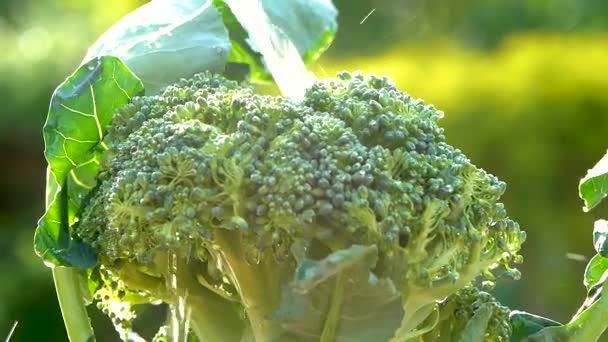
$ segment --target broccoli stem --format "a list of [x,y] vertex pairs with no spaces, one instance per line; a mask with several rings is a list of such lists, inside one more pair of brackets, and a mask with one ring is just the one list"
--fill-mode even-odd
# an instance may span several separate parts
[[252,329],[256,342],[266,342],[274,340],[281,335],[282,329],[278,323],[269,319],[279,306],[280,296],[285,276],[291,274],[283,269],[285,265],[275,262],[271,255],[264,255],[259,262],[248,262],[244,248],[247,244],[243,240],[241,232],[218,229],[216,233],[216,242],[219,246],[218,254],[224,262],[240,296]]
[[54,267],[52,270],[57,296],[62,314],[68,337],[71,342],[77,342],[94,341],[95,339],[88,315],[83,297],[79,276],[76,270],[70,267]]
[[187,307],[190,311],[190,325],[200,341],[211,342],[236,341],[240,341],[245,329],[245,324],[239,314],[238,306],[233,302],[227,300],[198,283],[194,274],[198,273],[196,267],[183,258],[177,258],[174,270],[178,288],[171,290],[174,304],[177,300],[174,295],[183,296]]
[[245,325],[239,314],[238,309],[234,303],[228,302],[209,290],[202,287],[195,293],[191,293],[186,300],[187,304],[191,311],[191,319],[190,324],[192,329],[200,341],[211,342],[240,341],[245,330]]
[[[181,258],[177,261],[178,267],[174,270],[177,278],[178,289],[167,288],[166,279],[171,275],[165,272],[161,279],[140,272],[137,265],[130,263],[123,263],[119,270],[120,278],[129,288],[150,293],[170,305],[175,304],[177,300],[176,293],[182,295],[190,312],[190,326],[200,341],[211,342],[239,341],[246,330],[246,325],[239,311],[239,304],[226,299],[202,285],[197,281],[195,276],[198,272],[194,266],[189,264],[187,260]],[[163,269],[169,269],[165,263],[168,256],[164,253],[158,253],[156,260],[156,265]]]
[[[68,337],[71,342],[75,342],[94,341],[95,339],[93,331],[86,308],[79,277],[76,269],[69,267],[57,267],[52,267],[52,274],[59,304]],[[52,174],[50,167],[47,167],[46,174],[47,185],[45,197],[45,206],[47,209],[53,199],[58,188],[58,184]]]
[[335,288],[332,297],[330,308],[326,318],[320,341],[321,342],[331,342],[335,340],[336,331],[340,317],[340,310],[343,302],[344,290],[346,279],[342,271],[340,272],[337,277]]
[[[597,341],[608,327],[608,295],[603,293],[600,299],[592,305],[574,320],[566,325],[568,330],[572,331],[569,341],[574,342]],[[602,292],[608,292],[607,290]]]

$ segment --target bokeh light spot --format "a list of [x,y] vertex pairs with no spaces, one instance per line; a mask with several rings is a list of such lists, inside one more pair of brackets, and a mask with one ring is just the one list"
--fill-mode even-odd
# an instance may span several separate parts
[[53,39],[45,28],[37,26],[24,31],[19,37],[18,42],[18,48],[22,56],[28,60],[33,62],[40,61],[46,58],[53,46]]

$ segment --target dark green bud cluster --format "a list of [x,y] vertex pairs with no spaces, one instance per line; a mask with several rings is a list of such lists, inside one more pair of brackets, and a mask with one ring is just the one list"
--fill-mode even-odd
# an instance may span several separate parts
[[237,231],[252,250],[261,251],[280,246],[287,255],[294,241],[304,246],[321,245],[332,251],[352,244],[377,245],[382,255],[377,270],[387,276],[399,272],[397,284],[414,279],[418,287],[432,287],[441,282],[455,282],[470,274],[476,275],[502,264],[506,266],[519,258],[516,254],[525,237],[498,201],[505,189],[505,184],[472,164],[461,151],[447,144],[442,130],[437,124],[443,113],[401,92],[386,78],[343,73],[336,79],[315,83],[300,102],[280,97],[260,96],[234,82],[206,73],[169,87],[159,96],[137,98],[117,113],[107,134],[108,150],[99,175],[99,186],[89,200],[77,228],[77,234],[96,248],[102,257],[112,260],[121,259],[151,262],[156,252],[169,249],[181,255],[197,255],[195,250],[202,246],[212,246],[219,230]]

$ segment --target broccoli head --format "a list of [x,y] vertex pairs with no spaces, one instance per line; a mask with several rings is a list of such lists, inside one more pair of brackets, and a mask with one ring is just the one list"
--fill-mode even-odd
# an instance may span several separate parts
[[[369,275],[389,283],[398,291],[403,312],[398,328],[386,334],[399,340],[416,333],[445,298],[482,276],[493,283],[498,270],[515,277],[519,274],[511,265],[522,259],[517,253],[526,236],[516,223],[508,218],[500,199],[506,184],[474,165],[461,151],[447,144],[443,130],[437,123],[444,113],[402,92],[387,78],[342,72],[337,78],[314,83],[307,91],[303,101],[254,94],[251,88],[206,72],[168,87],[158,96],[138,97],[116,114],[104,141],[107,147],[98,178],[98,185],[91,193],[74,231],[97,251],[106,278],[119,280],[102,282],[105,293],[115,293],[118,282],[123,301],[182,303],[191,309],[193,331],[205,340],[232,340],[223,335],[228,329],[235,340],[249,334],[259,341],[279,340],[285,326],[273,317],[284,299],[285,290],[306,262],[323,260],[353,246],[373,246],[374,262],[368,268]],[[323,333],[327,341],[338,340],[335,326]],[[221,312],[222,322],[210,322]],[[320,337],[300,337],[304,342]]]

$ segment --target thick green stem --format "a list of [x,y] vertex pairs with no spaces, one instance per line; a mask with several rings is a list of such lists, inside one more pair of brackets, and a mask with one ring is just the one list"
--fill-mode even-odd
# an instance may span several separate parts
[[71,342],[81,342],[94,341],[95,339],[88,315],[83,297],[79,276],[75,269],[68,267],[54,267],[52,270],[58,299],[68,337]]
[[[121,279],[128,288],[152,293],[168,305],[176,305],[180,296],[185,300],[185,304],[190,314],[189,324],[200,341],[209,342],[240,341],[243,334],[247,333],[246,323],[241,313],[240,303],[226,299],[219,294],[201,285],[195,275],[199,273],[194,264],[190,264],[186,259],[178,258],[175,269],[170,269],[168,263],[168,255],[164,253],[158,253],[155,259],[155,263],[160,269],[165,270],[160,277],[150,276],[139,271],[139,265],[128,263],[123,264],[118,271]],[[167,283],[169,278],[175,275],[177,288],[171,288]],[[187,336],[183,332],[178,336]]]
[[272,341],[280,336],[282,329],[278,323],[268,318],[278,309],[281,296],[281,291],[285,281],[285,274],[293,274],[284,270],[285,265],[281,265],[274,261],[273,257],[269,255],[262,256],[259,261],[248,261],[243,246],[245,245],[239,232],[224,230],[217,230],[216,235],[216,241],[219,246],[219,253],[224,262],[239,293],[254,335],[257,342],[265,342]]
[[198,337],[200,341],[209,342],[241,341],[242,336],[245,332],[245,323],[239,315],[238,308],[234,303],[225,300],[209,290],[205,289],[200,289],[197,293],[188,295],[186,302],[191,311],[191,319],[190,324],[193,331]]
[[335,289],[333,293],[329,311],[325,320],[323,331],[321,337],[320,342],[331,342],[335,340],[336,331],[338,327],[338,323],[340,319],[340,313],[342,304],[344,297],[345,278],[342,271],[338,276],[336,282]]
[[[77,270],[69,267],[54,267],[52,270],[57,296],[68,337],[71,342],[95,341],[94,333],[87,313],[79,277]],[[48,207],[54,198],[58,185],[49,167],[47,167],[46,178],[47,183],[46,194],[46,201],[45,206]]]
[[[578,342],[597,341],[608,327],[608,298],[607,293],[602,293],[602,295],[598,301],[594,303],[582,313],[573,321],[565,325],[570,332],[569,342]],[[608,292],[608,291],[606,286],[602,292]]]

